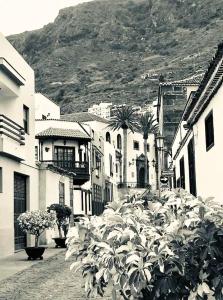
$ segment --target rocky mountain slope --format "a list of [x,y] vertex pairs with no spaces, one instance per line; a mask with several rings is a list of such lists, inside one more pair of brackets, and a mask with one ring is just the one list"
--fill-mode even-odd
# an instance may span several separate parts
[[223,39],[223,9],[222,0],[137,0],[133,1],[121,0],[99,0],[64,9],[60,11],[58,16],[53,23],[48,24],[41,29],[8,37],[9,40],[31,65],[34,69],[36,74],[36,89],[61,104],[62,112],[85,111],[90,104],[105,101],[116,103],[143,104],[156,98],[158,79],[161,74],[168,80],[200,75],[206,68],[210,59],[214,54],[216,45]]

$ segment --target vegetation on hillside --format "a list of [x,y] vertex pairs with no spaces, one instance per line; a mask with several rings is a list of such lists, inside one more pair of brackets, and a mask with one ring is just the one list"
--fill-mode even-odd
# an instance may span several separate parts
[[223,11],[222,0],[137,0],[133,1],[121,0],[101,0],[82,4],[77,6],[63,9],[53,23],[48,24],[41,29],[8,37],[9,40],[32,66],[36,73],[36,90],[43,93],[61,103],[63,112],[81,111],[86,109],[90,104],[102,101],[111,101],[115,103],[142,104],[155,99],[157,94],[157,86],[159,75],[163,74],[165,79],[179,79],[202,73],[207,66],[208,62],[215,52],[214,48],[222,38],[221,28],[223,24]]

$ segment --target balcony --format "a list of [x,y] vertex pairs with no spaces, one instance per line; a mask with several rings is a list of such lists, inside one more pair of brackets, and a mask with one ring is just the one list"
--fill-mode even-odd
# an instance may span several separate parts
[[90,179],[89,164],[88,162],[73,161],[59,160],[45,160],[41,162],[43,162],[53,166],[57,168],[60,168],[65,170],[69,172],[73,175],[75,185],[83,184]]
[[15,122],[9,118],[2,114],[0,114],[0,154],[4,156],[10,157],[20,161],[24,159],[22,154],[23,150],[20,146],[25,145],[25,133],[23,128]]
[[6,59],[2,57],[0,57],[0,85],[1,95],[7,97],[15,97],[18,95],[19,91],[19,87],[25,84],[25,80],[22,76]]

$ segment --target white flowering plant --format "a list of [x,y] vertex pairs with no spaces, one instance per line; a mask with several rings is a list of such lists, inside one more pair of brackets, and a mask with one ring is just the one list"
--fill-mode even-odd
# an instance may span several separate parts
[[211,198],[204,199],[196,198],[183,190],[165,191],[160,199],[156,197],[145,203],[143,199],[132,198],[121,201],[109,203],[102,216],[85,217],[74,227],[70,231],[68,235],[68,249],[66,257],[74,260],[70,268],[76,271],[81,270],[85,280],[85,289],[87,296],[104,295],[105,289],[112,286],[112,295],[115,300],[118,293],[124,299],[182,300],[203,300],[212,299],[223,300],[223,208]]
[[39,210],[36,210],[32,211],[28,211],[21,214],[20,215],[17,220],[18,220],[19,225],[22,230],[29,233],[33,235],[35,235],[35,247],[38,247],[39,238],[41,234],[46,230],[44,229],[52,228],[55,226],[56,222],[56,216],[55,212],[48,212]]

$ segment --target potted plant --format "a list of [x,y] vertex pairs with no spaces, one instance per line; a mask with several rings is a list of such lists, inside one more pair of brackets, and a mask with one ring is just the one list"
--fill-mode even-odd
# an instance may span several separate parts
[[38,210],[34,210],[36,211],[28,211],[21,214],[20,215],[17,219],[22,230],[35,236],[35,246],[33,247],[26,247],[25,250],[28,256],[28,260],[34,259],[34,260],[38,258],[42,260],[44,256],[42,256],[45,250],[45,247],[39,247],[39,238],[41,234],[46,230],[44,229],[52,228],[54,227],[56,219],[55,217],[55,213]]
[[99,294],[103,297],[106,287],[112,287],[112,299],[116,299],[119,294],[123,299],[164,300],[201,300],[214,299],[219,300],[223,299],[223,251],[222,246],[223,226],[223,207],[211,198],[206,199],[196,198],[183,190],[165,191],[160,198],[154,197],[145,205],[144,200],[134,197],[109,203],[101,216],[85,217],[70,230],[67,241],[68,249],[66,257],[74,260],[70,268],[76,271],[81,270],[85,280],[85,291],[90,298]]
[[[56,222],[58,229],[59,237],[54,238],[54,240],[56,244],[56,248],[59,247],[66,248],[66,238],[69,226],[69,218],[72,212],[71,208],[66,205],[58,204],[53,204],[48,207],[48,211],[55,211],[56,213]],[[63,230],[63,234],[62,236],[62,232]]]

